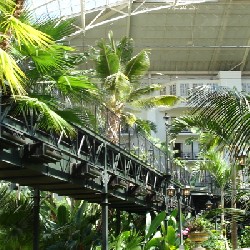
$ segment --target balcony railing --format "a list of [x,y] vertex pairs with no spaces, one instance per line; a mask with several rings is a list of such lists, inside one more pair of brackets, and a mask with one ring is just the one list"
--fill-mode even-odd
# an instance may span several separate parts
[[198,158],[199,152],[182,152],[180,153],[175,153],[174,157],[177,158],[177,157],[184,160],[198,160]]

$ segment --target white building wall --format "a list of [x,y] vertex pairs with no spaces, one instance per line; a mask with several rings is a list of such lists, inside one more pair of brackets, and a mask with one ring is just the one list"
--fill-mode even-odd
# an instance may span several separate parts
[[[164,87],[160,93],[169,95],[170,94],[185,98],[188,94],[189,90],[198,86],[207,85],[215,88],[219,87],[236,88],[240,91],[245,91],[250,93],[250,78],[246,77],[241,78],[241,71],[222,71],[217,74],[213,76],[205,75],[200,76],[198,75],[190,75],[190,73],[187,75],[175,75],[153,74],[149,74],[147,79],[143,79],[145,84],[160,84]],[[157,137],[164,143],[166,139],[166,128],[164,118],[165,114],[171,117],[178,117],[184,114],[187,110],[184,99],[177,104],[173,107],[165,107],[155,108],[144,112],[143,118],[150,120],[157,125],[157,133],[153,134],[153,136]],[[182,152],[190,152],[192,151],[195,155],[199,151],[199,147],[197,142],[195,142],[191,145],[184,144],[186,139],[191,136],[195,136],[190,133],[188,134],[183,134],[177,137],[176,143],[182,143]]]
[[220,86],[223,86],[231,88],[231,89],[236,88],[237,90],[242,91],[241,73],[241,71],[221,71],[218,73],[218,77],[220,82]]

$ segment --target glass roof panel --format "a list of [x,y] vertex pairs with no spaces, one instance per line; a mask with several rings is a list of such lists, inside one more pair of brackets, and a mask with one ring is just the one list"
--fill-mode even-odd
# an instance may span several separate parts
[[[95,9],[102,8],[109,6],[119,5],[123,3],[127,3],[127,1],[125,0],[70,0],[45,0],[41,1],[33,0],[27,0],[25,5],[29,8],[27,9],[32,10],[32,11],[35,17],[39,17],[41,15],[47,15],[51,17],[71,16],[79,14],[81,12],[81,8],[84,8],[86,12],[94,11]],[[82,7],[81,6],[82,3]]]
[[[42,15],[47,15],[51,17],[74,16],[79,14],[84,8],[86,13],[94,11],[98,9],[104,8],[112,6],[112,7],[123,4],[128,4],[128,0],[44,0],[40,1],[34,0],[27,0],[26,3],[27,7],[32,11],[35,17],[38,17]],[[203,3],[212,2],[216,2],[219,0],[136,0],[132,2],[142,5],[148,3],[152,3],[166,5],[170,7],[181,6],[186,5]]]

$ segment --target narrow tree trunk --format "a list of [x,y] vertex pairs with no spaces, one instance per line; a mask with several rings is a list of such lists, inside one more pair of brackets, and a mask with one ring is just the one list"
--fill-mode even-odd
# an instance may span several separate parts
[[225,196],[224,190],[225,189],[221,188],[221,233],[224,235],[226,235],[225,228],[225,222],[224,207],[224,194]]
[[107,123],[107,136],[110,141],[116,144],[119,144],[120,123],[120,117],[112,113],[111,114],[108,118]]
[[[233,166],[231,178],[232,178],[232,185],[231,202],[231,207],[232,209],[236,209],[236,185],[237,187],[236,178],[236,164],[233,165]],[[234,213],[232,214],[231,229],[231,237],[232,247],[234,249],[232,250],[237,249],[237,222],[235,218]]]
[[224,188],[225,187],[221,188],[221,210],[222,208],[221,215],[221,232],[222,236],[220,237],[224,238],[225,242],[225,244],[226,250],[230,250],[227,239],[226,234],[225,219],[224,209],[225,205],[225,192]]

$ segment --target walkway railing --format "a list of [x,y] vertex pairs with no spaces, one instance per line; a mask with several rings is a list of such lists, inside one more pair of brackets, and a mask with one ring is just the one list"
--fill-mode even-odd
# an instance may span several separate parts
[[120,118],[106,107],[100,104],[83,102],[80,107],[79,104],[75,104],[73,108],[80,110],[80,112],[78,112],[78,116],[84,121],[84,126],[120,147],[121,149],[138,158],[144,163],[165,174],[169,174],[171,171],[168,167],[167,160],[167,156],[165,152],[161,149],[154,145],[154,143],[147,139],[139,127],[135,125],[130,127],[124,120]]

